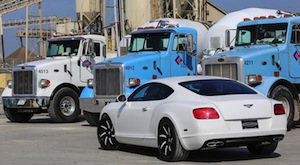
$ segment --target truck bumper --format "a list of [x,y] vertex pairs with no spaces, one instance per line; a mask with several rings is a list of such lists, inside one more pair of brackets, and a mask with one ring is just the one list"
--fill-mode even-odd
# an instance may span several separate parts
[[101,113],[101,111],[105,105],[105,103],[100,101],[100,102],[98,101],[93,98],[79,98],[80,104],[80,109],[84,111],[86,111],[92,113]]
[[18,109],[18,111],[26,112],[30,112],[39,113],[44,109],[46,110],[48,107],[50,103],[50,97],[2,97],[2,102],[4,107],[15,109]]

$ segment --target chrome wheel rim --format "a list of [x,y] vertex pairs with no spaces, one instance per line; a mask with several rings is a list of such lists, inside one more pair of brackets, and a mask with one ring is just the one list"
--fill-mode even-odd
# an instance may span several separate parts
[[62,99],[60,102],[60,111],[61,111],[63,115],[67,116],[71,116],[75,111],[76,107],[75,101],[72,97],[68,96],[67,96],[63,98]]
[[159,131],[159,136],[158,140],[159,148],[160,152],[166,157],[171,155],[174,149],[174,135],[173,131],[169,125],[165,124],[166,125],[162,125]]
[[109,145],[113,146],[114,144],[114,137],[115,139],[114,129],[111,122],[108,120],[104,120],[106,121],[101,122],[99,128],[99,135],[98,135],[100,140],[102,141],[103,145],[107,146]]

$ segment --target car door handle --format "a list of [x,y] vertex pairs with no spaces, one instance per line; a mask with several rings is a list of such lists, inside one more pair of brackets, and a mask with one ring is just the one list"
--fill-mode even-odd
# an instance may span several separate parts
[[144,111],[144,112],[149,110],[149,108],[147,107],[145,107],[141,109]]

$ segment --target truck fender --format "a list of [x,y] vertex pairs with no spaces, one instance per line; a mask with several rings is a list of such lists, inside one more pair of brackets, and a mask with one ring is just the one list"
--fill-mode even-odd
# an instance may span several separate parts
[[37,94],[43,96],[48,96],[52,98],[57,91],[63,87],[69,87],[79,94],[80,94],[80,91],[77,86],[74,85],[74,84],[62,82],[63,81],[55,81],[51,82],[50,86],[40,91],[42,92]]
[[282,77],[263,77],[263,79],[262,83],[254,87],[257,90],[266,96],[269,96],[271,91],[277,86],[279,85],[283,85],[287,87],[292,93],[295,99],[297,99],[299,98],[298,95],[296,88],[286,79]]
[[263,80],[261,84],[256,86],[255,89],[257,90],[266,96],[270,98],[271,93],[274,88],[280,85],[284,86],[289,89],[289,90],[292,94],[294,99],[294,121],[298,121],[300,117],[299,108],[299,98],[297,90],[294,85],[284,78],[282,77],[263,77]]
[[8,96],[12,96],[12,88],[10,88],[6,87],[3,91],[2,93],[2,97]]
[[85,86],[80,95],[80,98],[93,98],[94,96],[94,92],[93,88],[91,88],[87,86]]

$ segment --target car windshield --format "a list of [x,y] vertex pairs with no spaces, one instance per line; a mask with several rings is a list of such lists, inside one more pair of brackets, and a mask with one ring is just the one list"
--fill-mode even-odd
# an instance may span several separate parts
[[275,24],[263,24],[246,26],[238,27],[236,36],[237,36],[235,45],[237,46],[254,45],[271,44],[275,44],[279,43],[279,44],[284,43],[287,41],[286,40],[287,23],[279,23]]
[[60,56],[75,56],[77,55],[80,42],[80,40],[68,40],[64,41],[50,41],[48,45],[47,56],[47,57]]
[[167,50],[170,38],[170,33],[169,33],[163,32],[165,33],[147,33],[137,34],[133,34],[131,40],[130,52],[150,51],[163,51]]
[[249,87],[238,82],[232,80],[214,79],[212,80],[205,80],[191,81],[179,83],[179,85],[180,85],[198,94],[208,96],[222,95],[239,94],[256,94],[258,93]]

